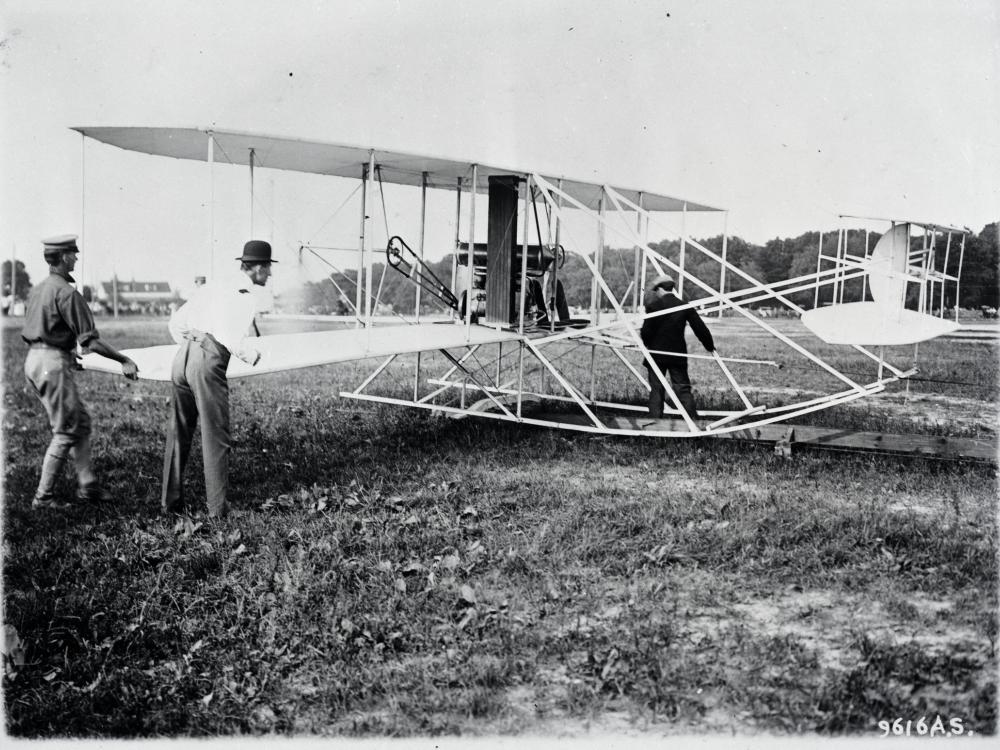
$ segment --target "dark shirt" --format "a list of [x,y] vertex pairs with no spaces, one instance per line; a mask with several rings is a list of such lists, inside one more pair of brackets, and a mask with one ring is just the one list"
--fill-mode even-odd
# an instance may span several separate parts
[[99,337],[93,317],[82,295],[72,285],[73,277],[56,270],[51,270],[49,276],[32,289],[27,302],[22,337],[29,344],[39,342],[71,352],[78,342],[82,347]]
[[[714,343],[711,333],[694,308],[687,309],[646,319],[643,323],[640,334],[643,342],[649,350],[686,353],[685,326],[690,325],[692,330],[708,352],[715,351]],[[684,301],[671,292],[655,299],[646,305],[646,312],[650,313],[685,305]],[[686,363],[686,359],[671,357],[669,355],[653,354],[653,359],[659,367],[674,366]]]

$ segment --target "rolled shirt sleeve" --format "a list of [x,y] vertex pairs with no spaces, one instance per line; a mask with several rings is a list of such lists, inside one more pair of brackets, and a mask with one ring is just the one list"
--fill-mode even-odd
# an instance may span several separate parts
[[247,338],[254,319],[255,309],[254,298],[247,288],[249,281],[245,277],[239,280],[212,282],[199,288],[188,301],[174,312],[168,325],[171,337],[180,344],[194,332],[209,333],[219,343],[228,349],[232,355],[253,365],[258,356],[258,351]]
[[83,296],[71,287],[67,287],[57,294],[57,303],[59,311],[67,325],[74,333],[78,344],[85,349],[92,340],[100,337],[92,314]]
[[179,307],[172,313],[168,323],[168,330],[171,337],[175,343],[180,344],[184,342],[190,330],[190,326],[188,320],[191,302],[190,300]]

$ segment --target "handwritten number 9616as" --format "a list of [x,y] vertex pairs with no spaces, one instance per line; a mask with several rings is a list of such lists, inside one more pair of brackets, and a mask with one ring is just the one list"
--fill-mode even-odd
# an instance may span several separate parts
[[929,721],[927,717],[921,717],[917,720],[897,718],[893,721],[883,720],[878,721],[878,725],[883,737],[891,735],[898,736],[931,736],[964,735],[969,736],[974,734],[971,729],[964,729],[962,718],[951,718],[946,721],[939,715]]

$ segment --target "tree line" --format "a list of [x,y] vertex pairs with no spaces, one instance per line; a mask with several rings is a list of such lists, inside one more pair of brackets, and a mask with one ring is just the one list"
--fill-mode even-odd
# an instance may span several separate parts
[[[820,232],[811,231],[794,238],[775,238],[762,245],[750,243],[738,237],[730,237],[726,242],[726,257],[729,262],[756,279],[768,284],[816,273]],[[962,308],[1000,307],[998,223],[994,222],[966,238],[960,281],[960,299]],[[300,294],[285,303],[303,311],[327,314],[350,314],[356,298],[355,273],[349,271],[332,279],[306,283]],[[415,288],[408,278],[382,264],[374,264],[372,284],[383,311],[413,312],[415,303]],[[635,249],[608,248],[603,251],[602,273],[609,287],[619,300],[631,301],[635,261]],[[591,274],[585,261],[577,255],[568,254],[558,273],[571,306],[589,307],[591,295]],[[689,245],[685,248],[684,267],[687,276],[696,278],[713,290],[719,290],[721,265]],[[881,234],[858,229],[846,231],[846,253],[861,258],[873,249]],[[430,270],[448,286],[451,280],[453,259],[451,253],[440,260],[428,263]],[[846,282],[843,289],[843,302],[859,301],[868,297],[861,278]],[[651,244],[657,252],[678,263],[682,245],[676,239]],[[946,273],[958,275],[960,256],[960,240],[953,236]],[[812,288],[787,295],[792,301],[810,309],[816,300],[816,292]],[[725,279],[726,292],[750,287],[750,282],[728,270]],[[833,257],[837,254],[838,234],[831,232],[823,234],[823,255]],[[422,293],[421,312],[428,313],[447,309],[428,294]],[[723,248],[723,236],[697,240],[704,247],[721,256]],[[955,305],[955,284],[946,284],[944,304],[949,308]],[[826,285],[819,290],[819,305],[832,302],[833,288]],[[685,284],[685,297],[697,296],[697,285],[688,279]],[[819,270],[831,270],[835,265],[824,260]],[[940,287],[935,285],[935,305],[940,304]],[[775,305],[772,300],[755,303],[760,306]],[[940,259],[945,248],[939,244],[937,251]],[[911,285],[910,295],[917,295],[916,285]],[[923,238],[913,238],[915,249]]]
[[[812,230],[794,238],[775,238],[759,246],[734,236],[726,241],[726,260],[765,284],[816,273],[820,233]],[[961,304],[964,309],[1000,308],[998,222],[994,222],[966,238],[960,281]],[[319,314],[351,314],[356,297],[355,271],[316,282],[307,282],[298,292],[282,295],[281,307],[284,312],[309,312]],[[373,269],[373,289],[378,295],[381,311],[413,312],[415,301],[415,288],[408,278],[378,262]],[[631,300],[631,284],[635,266],[635,250],[608,247],[603,252],[602,275],[617,298]],[[569,253],[558,271],[570,306],[589,308],[591,293],[591,275],[584,259]],[[16,261],[12,280],[10,259],[0,264],[0,280],[5,312],[12,300],[26,300],[32,284],[22,261]],[[720,283],[720,264],[691,247],[685,249],[685,273],[717,291]],[[847,253],[860,258],[873,248],[881,234],[855,229],[847,231]],[[451,253],[427,266],[446,285],[450,285],[453,259]],[[678,240],[663,241],[650,246],[677,263],[682,248]],[[860,301],[865,291],[861,278],[844,285],[843,302]],[[812,308],[816,293],[811,289],[787,295],[791,300],[804,307]],[[728,270],[725,281],[726,292],[749,287],[749,282]],[[445,310],[445,306],[428,294],[422,292],[421,311],[427,313]],[[960,257],[958,243],[953,239],[946,273],[957,275]],[[836,256],[837,232],[823,234],[823,255]],[[721,235],[697,241],[717,255],[722,255],[723,239]],[[955,285],[946,284],[944,306],[954,306]],[[819,304],[831,302],[833,290],[829,286],[819,289]],[[685,297],[696,295],[696,285],[688,280],[685,285]],[[760,301],[759,306],[774,305],[773,301]],[[824,262],[823,270],[834,266]]]

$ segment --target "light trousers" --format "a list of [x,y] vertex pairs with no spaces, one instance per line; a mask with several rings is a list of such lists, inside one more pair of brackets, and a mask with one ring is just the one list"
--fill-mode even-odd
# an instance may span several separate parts
[[76,369],[74,353],[35,343],[29,350],[24,365],[26,379],[45,409],[53,435],[44,457],[36,498],[50,498],[68,456],[73,458],[79,486],[86,489],[97,482],[92,465],[91,432],[91,419],[78,393],[74,376]]

